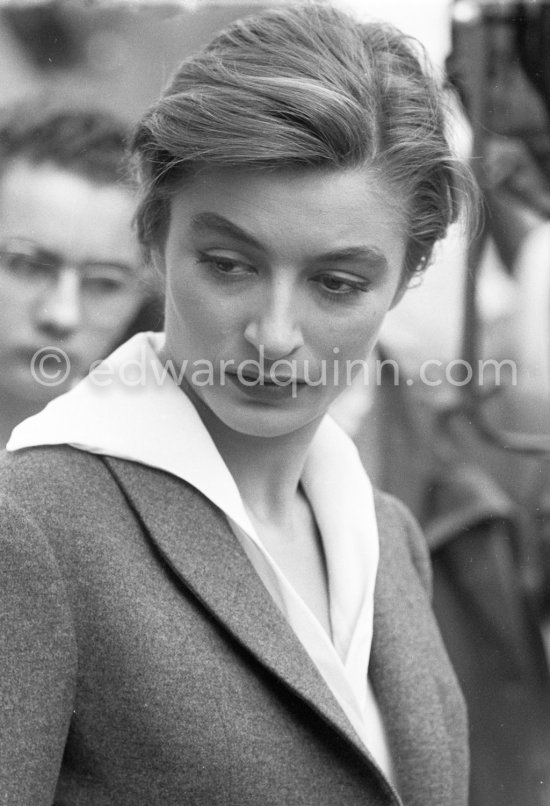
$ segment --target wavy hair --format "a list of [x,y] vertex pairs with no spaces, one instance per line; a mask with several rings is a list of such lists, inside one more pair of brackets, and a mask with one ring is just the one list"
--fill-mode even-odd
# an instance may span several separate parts
[[467,204],[473,185],[466,165],[453,154],[446,133],[446,113],[443,92],[428,66],[421,45],[386,23],[361,23],[349,15],[327,5],[307,4],[269,10],[233,23],[196,54],[182,62],[160,99],[149,109],[135,130],[132,149],[141,182],[141,197],[136,216],[139,239],[146,252],[162,243],[169,219],[169,200],[176,187],[202,167],[271,170],[286,168],[368,168],[379,171],[403,199],[409,233],[404,269],[410,276],[421,271],[429,261],[434,245]]

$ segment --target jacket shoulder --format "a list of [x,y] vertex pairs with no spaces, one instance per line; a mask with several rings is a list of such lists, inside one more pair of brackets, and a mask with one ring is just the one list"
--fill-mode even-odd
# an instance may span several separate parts
[[432,570],[428,546],[424,535],[415,517],[403,502],[391,494],[375,489],[374,494],[374,499],[380,539],[381,544],[387,544],[391,551],[406,550],[424,587],[431,597],[432,591]]
[[58,506],[62,502],[65,509],[69,509],[77,502],[79,503],[97,494],[110,475],[100,456],[64,445],[34,447],[13,452],[4,451],[0,453],[0,499],[3,503],[15,499],[22,510],[29,508],[39,512],[41,507],[48,509],[48,500],[55,501]]

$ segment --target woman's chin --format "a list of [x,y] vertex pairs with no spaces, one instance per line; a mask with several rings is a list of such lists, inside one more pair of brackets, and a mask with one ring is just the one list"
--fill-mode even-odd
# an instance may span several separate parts
[[263,396],[258,399],[229,394],[227,389],[217,389],[199,390],[194,388],[190,395],[207,428],[219,430],[220,426],[248,437],[269,439],[286,436],[318,422],[326,410],[304,405],[305,401],[298,396],[289,396],[285,399],[280,397],[276,400],[265,400]]

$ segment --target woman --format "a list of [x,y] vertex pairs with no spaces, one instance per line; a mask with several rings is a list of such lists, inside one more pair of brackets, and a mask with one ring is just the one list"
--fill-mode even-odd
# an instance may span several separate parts
[[430,574],[424,541],[402,504],[373,491],[351,443],[325,413],[376,339],[381,322],[458,212],[465,174],[448,151],[438,90],[406,40],[394,30],[360,23],[328,7],[308,5],[265,12],[232,26],[179,68],[166,92],[140,122],[132,145],[143,187],[137,218],[141,245],[166,279],[165,336],[137,335],[78,387],[14,432],[2,470],[2,600],[7,717],[3,721],[2,796],[11,804],[363,804],[457,806],[465,802],[467,783],[466,731],[463,704],[429,609]]

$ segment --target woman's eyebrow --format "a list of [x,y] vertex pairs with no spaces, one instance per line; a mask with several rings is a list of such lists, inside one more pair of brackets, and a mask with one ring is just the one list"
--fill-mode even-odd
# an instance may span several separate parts
[[[250,233],[221,215],[211,212],[202,212],[195,215],[191,220],[191,228],[198,232],[204,231],[215,232],[243,242],[252,247],[259,250],[265,250],[264,245]],[[374,268],[383,269],[387,267],[387,258],[379,248],[372,245],[360,245],[358,246],[343,247],[319,254],[314,257],[315,262],[331,261],[336,262],[350,260],[359,260],[369,264]]]
[[227,236],[245,243],[249,246],[262,251],[265,247],[254,236],[224,217],[212,212],[201,212],[192,217],[191,222],[191,228],[198,232],[203,231],[214,231],[218,234]]
[[379,269],[383,269],[387,267],[387,259],[383,252],[377,247],[372,245],[359,245],[334,249],[316,256],[315,260],[320,262],[325,261],[337,262],[342,261],[360,261],[368,264],[374,268]]

